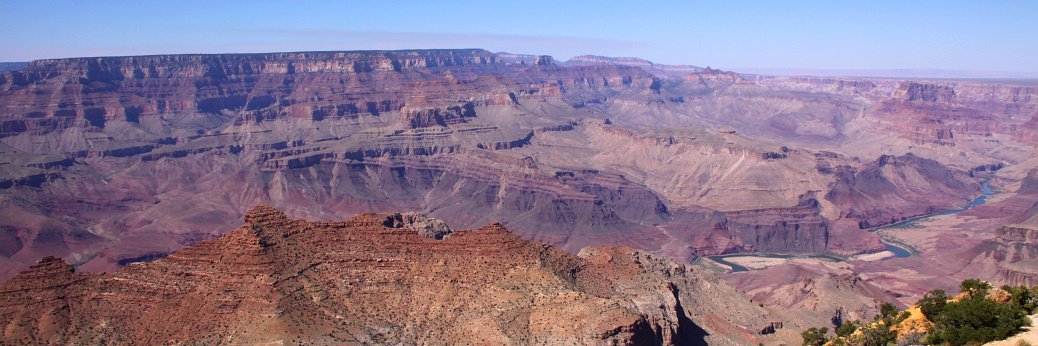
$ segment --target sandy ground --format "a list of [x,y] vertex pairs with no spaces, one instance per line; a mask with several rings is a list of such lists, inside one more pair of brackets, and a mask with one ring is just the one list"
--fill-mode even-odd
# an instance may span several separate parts
[[716,270],[724,272],[729,272],[733,269],[728,265],[717,262],[707,257],[701,257],[700,260],[700,265],[712,270]]
[[782,258],[774,258],[750,256],[740,256],[736,257],[727,257],[723,260],[752,269],[762,269],[786,263],[790,261],[790,259]]
[[896,255],[892,252],[888,251],[883,251],[879,252],[859,255],[849,258],[850,261],[875,261],[893,257]]
[[746,267],[752,270],[756,270],[769,268],[775,266],[791,263],[813,265],[820,265],[832,268],[840,268],[850,266],[845,262],[835,262],[827,260],[815,258],[799,258],[795,257],[789,258],[776,258],[752,256],[735,256],[724,258],[726,261]]
[[1037,321],[1038,323],[1038,314],[1036,314],[1029,316],[1032,322],[1032,326],[1024,327],[1025,331],[1010,338],[1005,340],[992,342],[984,344],[984,346],[1009,346],[1030,345],[1034,345],[1038,346],[1038,329],[1034,326]]

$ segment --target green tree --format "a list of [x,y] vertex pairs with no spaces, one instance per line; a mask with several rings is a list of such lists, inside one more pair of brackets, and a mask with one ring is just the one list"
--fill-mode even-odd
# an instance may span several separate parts
[[906,319],[910,314],[906,312],[904,313],[895,305],[889,303],[885,303],[880,306],[880,314],[876,315],[872,323],[863,324],[858,330],[861,332],[861,338],[854,343],[868,346],[884,346],[897,341],[897,332],[892,330],[891,327]]
[[885,321],[877,321],[877,322],[869,325],[861,329],[863,337],[863,344],[866,346],[884,346],[897,340],[897,333],[890,329],[890,325],[885,323]]
[[1026,322],[1023,309],[1012,304],[1001,304],[985,299],[969,299],[959,302],[954,302],[946,305],[940,317],[936,322],[938,330],[941,334],[940,339],[954,345],[963,345],[973,343],[983,343],[991,341],[1004,339],[1017,333]]
[[880,307],[880,316],[884,318],[894,318],[899,314],[901,310],[893,304],[887,303],[883,303]]
[[967,279],[961,282],[960,287],[961,291],[966,294],[967,299],[984,298],[987,294],[990,289],[991,289],[991,285],[983,281],[976,279]]
[[829,340],[825,335],[829,332],[827,327],[816,328],[816,326],[802,332],[803,344],[805,346],[820,346],[825,344]]
[[1025,302],[1024,307],[1030,315],[1031,314],[1038,312],[1038,286],[1034,286],[1029,288],[1028,293],[1028,298]]
[[915,305],[919,307],[926,318],[932,321],[936,322],[942,312],[947,304],[948,296],[944,290],[933,290],[926,293],[923,298],[919,300]]
[[1036,308],[1038,308],[1038,286],[1030,288],[1022,285],[1020,286],[1010,286],[1006,285],[1001,288],[1011,294],[1010,303],[1020,307],[1027,313],[1030,314],[1035,312]]
[[849,321],[842,324],[837,328],[836,328],[835,332],[837,336],[846,337],[850,335],[861,326],[861,323],[857,321]]

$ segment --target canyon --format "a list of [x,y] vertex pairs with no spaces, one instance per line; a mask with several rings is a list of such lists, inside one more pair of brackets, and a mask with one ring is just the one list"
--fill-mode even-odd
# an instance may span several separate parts
[[[551,334],[568,335],[564,342],[674,340],[693,326],[707,331],[711,342],[797,342],[789,330],[769,338],[754,333],[769,322],[783,321],[791,326],[820,325],[838,308],[868,318],[882,301],[909,305],[930,288],[953,289],[963,278],[978,277],[998,283],[1038,285],[1038,86],[1005,81],[762,76],[691,66],[653,64],[642,59],[583,56],[560,62],[548,56],[456,49],[107,57],[39,60],[0,74],[0,279],[8,280],[0,307],[18,332],[4,338],[29,342],[95,342],[115,334],[206,341],[262,342],[244,337],[249,331],[275,327],[276,337],[366,342],[426,342],[478,335],[488,342],[549,343]],[[836,256],[841,261],[803,259],[761,270],[727,274],[707,256],[738,253]],[[522,327],[482,313],[494,306],[472,306],[452,323],[439,316],[468,298],[497,296],[485,304],[503,304],[535,291],[553,298],[511,309],[526,319]],[[468,288],[451,297],[404,288],[428,283],[453,288],[435,270],[464,276],[491,273],[499,290]],[[235,326],[178,315],[172,298],[209,311],[250,316]],[[913,257],[863,261],[859,255],[882,252],[891,240],[912,249]],[[752,312],[722,321],[726,308],[706,298],[728,293]],[[440,221],[405,231],[375,222],[400,211],[398,224],[413,224],[417,212]],[[580,321],[556,332],[532,321],[547,311]],[[981,181],[996,191],[986,204],[957,214],[939,215],[941,211],[958,209],[982,193]],[[182,329],[156,330],[131,322],[172,316],[182,319]],[[34,292],[76,300],[69,305],[88,314],[69,314]],[[382,331],[365,330],[361,322],[336,317],[349,311],[381,324]],[[668,306],[664,316],[631,302],[650,297]],[[908,226],[872,233],[869,229],[932,213]],[[330,299],[353,292],[358,306],[333,306]],[[85,315],[118,311],[108,328]],[[330,279],[338,272],[360,281],[355,288]],[[183,281],[183,291],[154,287],[170,279]],[[379,311],[362,297],[377,297],[393,311]],[[430,324],[392,324],[417,314]],[[478,264],[446,255],[453,250],[471,254]],[[542,288],[520,282],[520,277],[546,280]],[[127,308],[142,301],[152,307],[140,314]],[[497,327],[477,333],[465,327],[481,323]],[[612,326],[590,310],[629,324]],[[215,329],[214,335],[195,335],[190,327]],[[513,258],[487,245],[493,243],[515,252]],[[297,310],[279,308],[289,302],[307,302]],[[280,256],[302,256],[299,262],[279,263]],[[429,249],[423,256],[401,243]],[[323,324],[298,324],[319,315]],[[362,248],[346,250],[337,241]],[[477,229],[447,234],[447,229]]]

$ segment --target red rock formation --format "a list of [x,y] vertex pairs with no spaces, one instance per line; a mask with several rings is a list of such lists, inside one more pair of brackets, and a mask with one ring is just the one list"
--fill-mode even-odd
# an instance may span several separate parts
[[[622,248],[588,248],[578,257],[544,245],[525,241],[507,232],[500,223],[474,230],[442,233],[437,237],[423,235],[416,229],[437,221],[402,215],[364,214],[342,222],[310,222],[291,220],[274,208],[259,206],[249,211],[242,226],[218,239],[206,241],[151,262],[131,265],[111,274],[78,274],[62,260],[49,257],[0,286],[0,323],[3,343],[61,344],[104,343],[118,344],[315,342],[320,343],[407,343],[440,344],[453,342],[547,344],[687,344],[707,341],[739,344],[759,342],[753,334],[767,320],[766,313],[746,301],[715,298],[735,292],[706,272]],[[709,318],[713,314],[725,314],[727,322]],[[734,305],[741,312],[723,310]]]
[[1015,135],[1018,140],[1035,145],[1038,145],[1038,113],[1031,116],[1031,119],[1022,125]]
[[1005,264],[998,272],[999,279],[1009,285],[1015,286],[1020,285],[1033,286],[1038,284],[1038,260],[1026,260]]
[[845,321],[870,319],[878,313],[878,307],[883,303],[899,304],[897,297],[864,279],[856,273],[845,271],[833,272],[823,266],[816,265],[790,264],[756,271],[733,273],[727,275],[728,282],[738,289],[747,293],[753,301],[785,310],[787,314],[801,316],[804,320],[817,325],[825,325],[836,310],[841,309],[846,312]]
[[1034,112],[1038,105],[1038,88],[1008,85],[1004,86],[993,86],[970,84],[926,84],[911,82],[904,82],[893,93],[892,97],[883,101],[879,111],[880,116],[891,120],[893,129],[906,138],[920,144],[932,143],[942,145],[954,145],[958,142],[954,136],[962,137],[969,136],[975,139],[989,139],[996,133],[1012,135],[1025,142],[1034,136],[1032,130],[1015,115]]
[[[893,156],[885,155],[857,170],[847,167],[838,168],[835,174],[837,179],[826,196],[828,200],[840,207],[843,212],[843,217],[859,221],[860,228],[868,228],[896,222],[913,216],[960,208],[980,192],[980,186],[975,182],[970,181],[968,174],[951,170],[935,161],[922,158],[909,154],[902,156]],[[871,201],[883,200],[883,204],[876,204]]]
[[1022,222],[999,227],[996,233],[996,238],[983,243],[980,247],[985,250],[978,258],[993,260],[997,265],[999,271],[997,277],[1002,282],[1012,285],[1038,285],[1038,224],[1036,224],[1038,212],[1038,203],[1035,203],[1030,209],[1022,213],[1017,217]]
[[946,86],[931,84],[926,84],[914,82],[903,82],[894,92],[893,99],[908,102],[943,103],[948,103],[952,102],[955,96],[955,92],[953,88]]
[[[835,174],[836,166],[859,172],[869,169],[857,158],[909,152],[897,135],[935,137],[942,143],[960,134],[1005,133],[1035,111],[1031,89],[998,84],[926,82],[955,90],[951,100],[929,87],[905,87],[906,100],[891,98],[898,82],[883,80],[757,78],[718,70],[656,65],[647,73],[643,62],[599,59],[587,64],[556,64],[550,57],[495,54],[480,50],[421,50],[122,57],[45,60],[0,75],[0,214],[0,239],[10,240],[0,254],[0,279],[48,255],[60,255],[81,271],[109,271],[131,262],[152,259],[223,232],[253,204],[272,204],[299,218],[336,219],[350,213],[420,210],[471,228],[497,219],[522,236],[576,251],[587,245],[625,245],[685,260],[700,255],[738,251],[853,252],[876,250],[876,238],[844,226],[849,212],[875,223],[945,207],[959,195],[971,194],[974,186],[938,186],[936,198],[915,198],[932,191],[898,183],[878,194],[850,194],[850,205],[826,201],[805,208],[800,195],[826,196],[846,176]],[[1024,153],[997,150],[998,142],[947,148],[924,140],[917,155],[940,159],[935,171],[978,166],[977,153],[1000,152],[1012,166]],[[891,148],[855,147],[879,141],[892,140]],[[915,169],[883,172],[886,181]],[[893,114],[880,111],[887,98],[891,100]],[[815,158],[816,149],[834,154]]]

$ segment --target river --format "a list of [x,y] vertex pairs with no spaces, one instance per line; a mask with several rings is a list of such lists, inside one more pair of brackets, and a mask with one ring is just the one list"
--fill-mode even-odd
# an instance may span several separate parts
[[[889,229],[901,228],[909,226],[921,220],[936,216],[956,214],[973,208],[977,206],[985,204],[987,200],[993,193],[986,181],[981,181],[982,194],[971,200],[961,208],[946,210],[934,213],[912,217],[892,224],[866,229],[873,233]],[[912,256],[912,251],[901,245],[895,244],[883,239],[883,243],[887,249],[895,254],[894,258],[902,258]]]
[[[954,209],[923,215],[913,217],[887,225],[867,229],[867,231],[875,233],[883,230],[906,227],[911,225],[918,221],[936,216],[956,214],[970,209],[977,206],[985,204],[987,200],[993,193],[986,180],[980,182],[982,189],[982,194],[971,200],[964,206],[958,209]],[[728,257],[743,257],[747,256],[771,258],[814,258],[825,259],[833,261],[843,261],[843,259],[830,255],[796,255],[769,253],[738,253],[734,254],[729,254],[713,256],[707,256],[712,260],[723,265],[729,266],[733,272],[749,271],[751,269],[725,260]],[[886,249],[895,255],[882,260],[893,258],[903,258],[912,256],[914,252],[905,246],[896,244],[886,240],[881,240]]]

